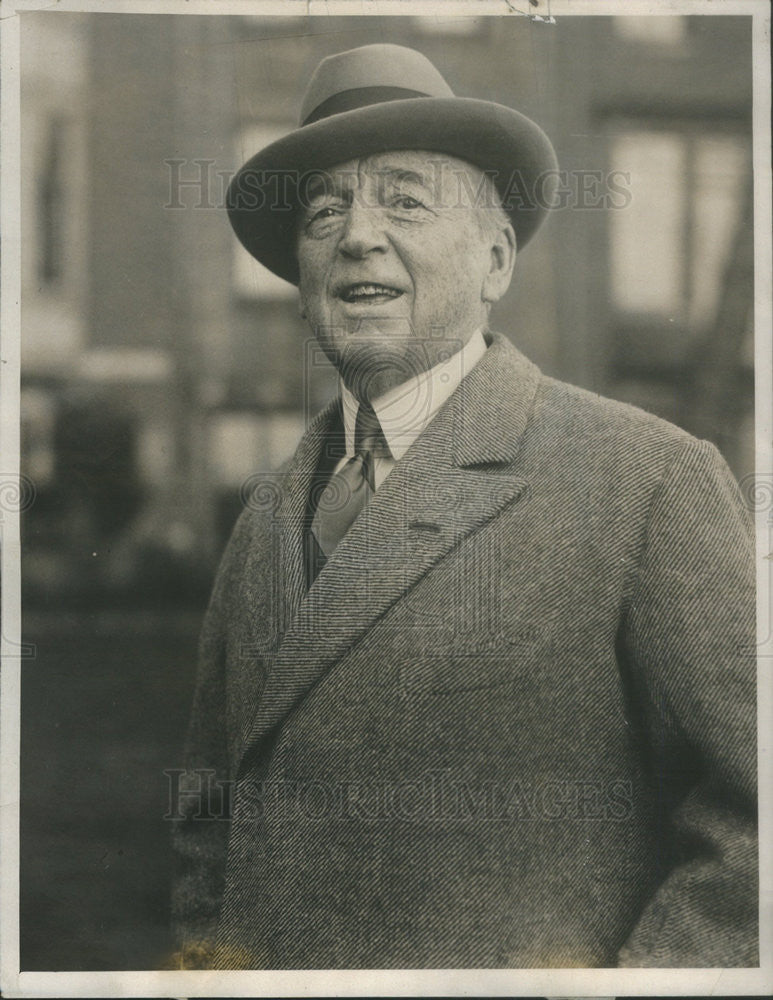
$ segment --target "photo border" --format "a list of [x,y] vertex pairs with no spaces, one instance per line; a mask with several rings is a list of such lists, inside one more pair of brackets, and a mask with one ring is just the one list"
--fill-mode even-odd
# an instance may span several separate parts
[[0,367],[0,538],[2,545],[2,672],[0,682],[0,841],[0,982],[4,997],[232,996],[475,995],[605,996],[644,995],[762,995],[773,991],[773,718],[771,584],[773,577],[773,510],[757,510],[758,710],[760,801],[760,969],[587,969],[260,971],[19,972],[19,814],[20,682],[25,656],[21,633],[19,517],[25,485],[19,477],[21,176],[20,149],[20,13],[36,11],[227,16],[402,16],[419,14],[440,17],[522,15],[549,26],[553,19],[581,15],[751,15],[753,19],[753,91],[755,380],[756,486],[773,483],[773,358],[771,294],[770,45],[770,9],[765,0],[544,0],[475,0],[471,2],[403,0],[320,0],[272,2],[257,0],[94,0],[63,0],[55,4],[41,0],[9,0],[3,3],[0,45],[2,134],[0,192],[0,216],[3,244],[0,313],[2,363]]

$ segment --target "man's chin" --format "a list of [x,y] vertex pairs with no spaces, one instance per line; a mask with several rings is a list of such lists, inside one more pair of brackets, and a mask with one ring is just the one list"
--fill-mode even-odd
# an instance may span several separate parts
[[431,366],[427,354],[414,338],[384,338],[375,336],[351,337],[337,354],[335,364],[349,389],[360,399],[375,399],[390,388],[411,379]]
[[409,318],[401,314],[375,310],[368,312],[346,315],[342,317],[341,327],[346,333],[347,340],[374,340],[380,343],[387,343],[391,341],[402,341],[415,336],[413,328]]

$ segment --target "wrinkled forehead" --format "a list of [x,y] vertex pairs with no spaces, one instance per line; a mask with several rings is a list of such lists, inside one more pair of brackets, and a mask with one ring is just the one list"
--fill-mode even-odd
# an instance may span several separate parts
[[470,181],[478,181],[483,175],[477,167],[460,159],[436,152],[416,150],[384,152],[348,161],[323,170],[317,171],[310,175],[306,189],[309,197],[330,192],[353,192],[373,184],[393,183],[399,185],[415,185],[437,197],[468,187]]

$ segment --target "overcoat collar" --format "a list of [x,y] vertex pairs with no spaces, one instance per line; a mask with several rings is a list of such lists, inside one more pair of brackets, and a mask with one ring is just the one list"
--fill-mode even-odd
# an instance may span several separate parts
[[307,431],[286,474],[278,513],[284,592],[284,614],[276,632],[281,636],[254,718],[245,720],[245,752],[274,730],[333,664],[362,638],[363,634],[417,583],[436,562],[451,551],[464,538],[524,494],[527,484],[512,467],[531,412],[540,376],[539,370],[503,337],[495,334],[485,355],[394,468],[306,593],[303,557],[303,526],[309,491],[326,437],[336,417],[337,401],[330,404]]

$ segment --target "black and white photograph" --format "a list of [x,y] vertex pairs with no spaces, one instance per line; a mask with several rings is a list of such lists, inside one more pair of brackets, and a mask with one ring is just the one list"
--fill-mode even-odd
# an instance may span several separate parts
[[0,505],[2,556],[2,995],[11,997],[96,996],[486,995],[529,996],[767,995],[773,988],[771,825],[773,462],[771,330],[770,9],[757,0],[679,2],[271,3],[16,2],[2,5],[2,393]]

